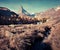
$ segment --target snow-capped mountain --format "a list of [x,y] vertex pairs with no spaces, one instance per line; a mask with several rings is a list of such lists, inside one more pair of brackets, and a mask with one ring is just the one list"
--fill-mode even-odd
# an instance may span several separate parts
[[22,15],[31,16],[35,16],[35,14],[31,14],[24,9],[23,6],[21,6],[19,11],[20,17]]

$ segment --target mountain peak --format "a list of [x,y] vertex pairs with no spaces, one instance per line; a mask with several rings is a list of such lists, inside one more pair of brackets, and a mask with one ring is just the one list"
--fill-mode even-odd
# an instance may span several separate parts
[[29,14],[23,7],[22,5],[20,8],[20,12],[19,10],[20,14],[22,14],[28,15]]
[[33,16],[35,15],[33,14],[31,14],[24,9],[23,6],[20,6],[20,9],[19,14],[22,15]]

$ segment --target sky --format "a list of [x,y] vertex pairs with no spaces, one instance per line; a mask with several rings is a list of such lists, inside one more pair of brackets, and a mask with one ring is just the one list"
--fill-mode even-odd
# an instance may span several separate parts
[[0,7],[6,7],[13,11],[18,12],[20,11],[20,7],[23,6],[23,8],[29,12],[30,13],[36,13],[40,12],[45,11],[50,8],[54,8],[55,7],[60,6],[60,0],[0,0]]

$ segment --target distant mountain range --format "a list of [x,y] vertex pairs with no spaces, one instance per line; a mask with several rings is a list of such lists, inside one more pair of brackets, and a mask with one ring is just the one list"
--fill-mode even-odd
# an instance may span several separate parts
[[52,8],[48,10],[47,10],[44,12],[36,13],[36,16],[34,17],[38,18],[41,17],[39,18],[50,17],[60,16],[60,7],[55,7],[57,8]]
[[16,13],[12,11],[5,7],[0,7],[0,24],[35,24],[40,21],[44,21],[42,20],[46,21],[46,20],[51,18],[58,17],[60,16],[60,7],[52,8],[44,12],[37,13],[35,14],[31,14],[28,12],[21,6],[19,12],[19,14]]

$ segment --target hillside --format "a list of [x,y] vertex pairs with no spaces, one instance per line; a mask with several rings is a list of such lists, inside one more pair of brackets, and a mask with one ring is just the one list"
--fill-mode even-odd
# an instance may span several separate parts
[[[28,26],[26,23],[25,25],[0,25],[0,50],[4,50],[5,49],[5,50],[60,50],[60,19],[59,18],[60,18],[60,17],[58,18],[58,17],[57,18],[50,21],[42,24],[36,25],[35,24],[29,24]],[[59,19],[59,20],[58,20]]]
[[[34,18],[33,18],[26,16],[27,17],[23,16],[24,17],[18,16],[17,18],[13,17],[15,18],[12,18],[12,19],[16,18],[15,19],[18,19],[16,20],[23,23],[21,24],[22,23],[19,24],[18,22],[17,26],[14,22],[14,24],[6,25],[0,25],[0,50],[60,50],[60,9],[57,10],[57,12],[54,8],[52,9],[48,9],[50,10],[43,12],[40,16],[40,12],[38,15],[38,18],[37,16]],[[36,22],[37,20],[39,24],[30,24]],[[30,23],[28,24],[28,22],[30,22],[32,23]],[[4,11],[6,10],[4,9],[3,9]],[[10,10],[7,11],[10,12]],[[15,22],[16,22],[16,21],[12,20]],[[43,14],[43,18],[42,16]],[[29,21],[27,22],[25,21]],[[41,22],[43,23],[40,23]]]

